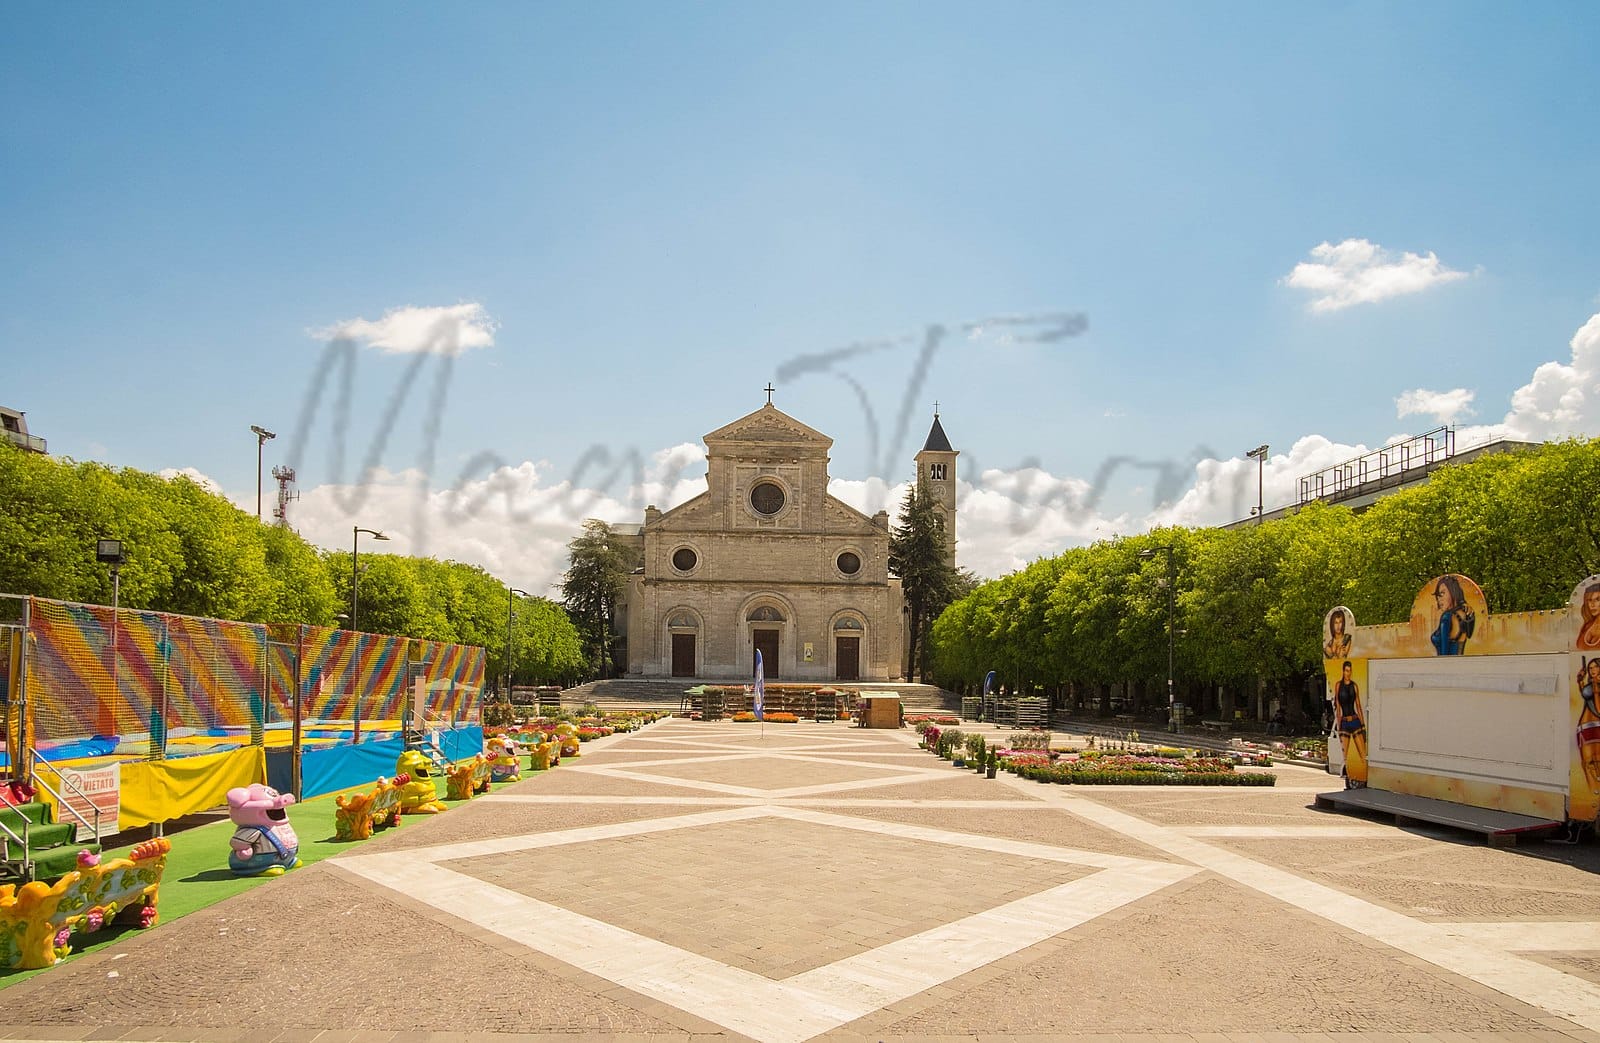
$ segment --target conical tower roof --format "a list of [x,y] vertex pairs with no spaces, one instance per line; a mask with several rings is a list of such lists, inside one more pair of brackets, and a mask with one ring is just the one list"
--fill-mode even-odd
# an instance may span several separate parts
[[937,452],[955,452],[948,439],[941,425],[938,413],[935,413],[933,422],[922,450],[924,452],[932,451]]

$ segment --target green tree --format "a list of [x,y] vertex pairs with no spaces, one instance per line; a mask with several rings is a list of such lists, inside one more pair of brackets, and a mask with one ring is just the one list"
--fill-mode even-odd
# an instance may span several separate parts
[[1293,668],[1304,671],[1318,668],[1322,659],[1321,623],[1327,611],[1349,601],[1359,521],[1348,507],[1312,502],[1294,516],[1266,524],[1280,528],[1285,533],[1273,596],[1266,609],[1266,621]]
[[953,599],[958,580],[956,571],[946,558],[946,538],[943,520],[937,509],[935,495],[920,481],[908,489],[902,508],[900,524],[891,532],[888,567],[901,581],[904,599],[909,609],[910,637],[908,656],[911,671],[927,679],[926,637],[933,621]]
[[559,605],[543,597],[518,597],[515,607],[513,684],[525,685],[573,681],[583,674],[586,663],[581,635],[566,611]]
[[329,572],[315,549],[290,529],[277,526],[264,526],[262,536],[270,601],[262,617],[264,621],[321,625],[335,625],[339,603]]
[[585,655],[592,676],[612,677],[617,657],[617,640],[611,621],[628,576],[637,564],[639,556],[633,548],[619,539],[609,524],[597,519],[588,519],[583,524],[583,532],[569,543],[569,565],[562,584],[563,599],[582,637]]

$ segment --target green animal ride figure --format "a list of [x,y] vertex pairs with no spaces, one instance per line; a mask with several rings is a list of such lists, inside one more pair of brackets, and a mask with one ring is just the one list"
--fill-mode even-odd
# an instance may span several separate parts
[[435,785],[430,773],[430,762],[420,751],[407,750],[398,757],[396,768],[397,776],[404,775],[408,780],[401,785],[400,806],[402,815],[411,814],[435,814],[447,810],[447,806],[438,799]]

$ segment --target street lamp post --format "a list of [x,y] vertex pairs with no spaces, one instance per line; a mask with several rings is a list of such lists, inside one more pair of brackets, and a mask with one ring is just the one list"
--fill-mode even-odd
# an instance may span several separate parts
[[[113,582],[113,599],[111,627],[111,662],[112,698],[101,703],[102,707],[115,707],[122,704],[120,692],[119,633],[120,569],[126,560],[123,543],[120,539],[101,538],[96,541],[96,561],[109,565]],[[105,734],[113,734],[116,729],[113,709],[108,711],[103,708],[100,722]]]
[[264,442],[276,437],[275,433],[257,425],[251,425],[251,431],[256,434],[258,442],[257,491],[257,509],[258,523],[261,519],[262,513],[262,454]]
[[1263,519],[1264,505],[1263,493],[1264,483],[1264,462],[1268,454],[1269,448],[1268,444],[1263,444],[1247,452],[1247,457],[1256,459],[1258,463],[1258,503],[1254,512],[1259,525]]
[[1159,551],[1165,553],[1167,562],[1167,578],[1166,582],[1168,597],[1167,635],[1168,639],[1167,686],[1169,717],[1176,733],[1181,734],[1181,718],[1179,709],[1175,701],[1174,680],[1174,623],[1176,571],[1173,545],[1168,544],[1140,551],[1139,556],[1144,559],[1150,559]]
[[358,630],[358,603],[359,573],[357,565],[359,536],[362,532],[373,536],[375,540],[386,541],[390,539],[382,531],[353,526],[352,567],[352,601],[350,619],[350,627],[352,631]]
[[510,701],[511,691],[514,673],[512,659],[513,639],[514,597],[518,595],[525,597],[532,597],[527,592],[518,588],[508,587],[507,648],[506,681],[506,700]]

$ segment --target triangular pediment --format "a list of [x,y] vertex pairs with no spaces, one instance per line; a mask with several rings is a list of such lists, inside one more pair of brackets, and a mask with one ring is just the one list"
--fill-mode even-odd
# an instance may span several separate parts
[[698,523],[717,520],[717,513],[708,493],[701,493],[687,501],[662,513],[656,521],[654,526],[665,529],[694,528]]
[[766,405],[704,436],[704,440],[708,447],[715,442],[757,442],[811,445],[824,448],[832,446],[832,439],[770,405]]
[[867,533],[880,533],[872,518],[830,494],[825,498],[825,526],[831,532],[853,531]]

